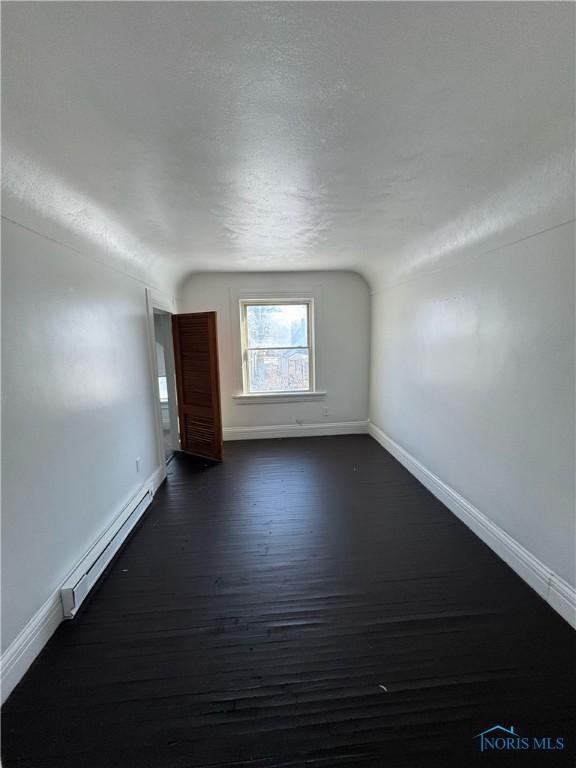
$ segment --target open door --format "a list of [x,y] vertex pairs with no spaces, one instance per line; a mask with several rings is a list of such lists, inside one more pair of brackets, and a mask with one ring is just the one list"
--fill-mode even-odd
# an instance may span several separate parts
[[181,450],[198,456],[222,461],[222,435],[216,317],[216,312],[204,312],[176,315],[172,316],[176,381],[177,387]]

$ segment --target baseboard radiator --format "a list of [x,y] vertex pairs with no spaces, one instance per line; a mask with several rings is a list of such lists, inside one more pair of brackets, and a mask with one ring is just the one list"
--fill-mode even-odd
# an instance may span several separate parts
[[75,616],[79,608],[104,571],[153,499],[153,489],[149,487],[140,490],[139,494],[131,500],[122,513],[108,531],[103,535],[61,587],[61,598],[64,617],[69,620]]

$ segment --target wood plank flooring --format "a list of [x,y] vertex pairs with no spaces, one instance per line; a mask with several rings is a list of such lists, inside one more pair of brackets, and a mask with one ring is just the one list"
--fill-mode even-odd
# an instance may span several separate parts
[[[179,455],[169,465],[169,477],[137,530],[75,621],[63,623],[3,709],[3,765],[7,768],[146,768],[379,766],[574,766],[574,635],[569,626],[396,461],[367,435],[227,443],[221,466]],[[499,722],[523,736],[563,737],[568,745],[563,752],[481,753],[475,734]]]

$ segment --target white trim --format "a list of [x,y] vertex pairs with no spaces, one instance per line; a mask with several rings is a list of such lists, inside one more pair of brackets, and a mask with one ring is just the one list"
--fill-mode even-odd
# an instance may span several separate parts
[[4,702],[21,679],[63,619],[62,603],[60,597],[60,592],[58,588],[48,599],[14,640],[2,655],[1,664],[1,701]]
[[369,434],[386,449],[502,559],[571,625],[576,628],[576,589],[548,567],[465,498],[443,481],[374,424],[369,423]]
[[327,395],[327,391],[304,391],[300,392],[253,393],[243,393],[232,396],[237,404],[262,404],[290,402],[316,401],[325,399]]
[[161,292],[153,288],[149,288],[151,303],[153,308],[163,311],[169,314],[173,314],[177,312],[177,306],[176,299]]
[[162,417],[160,402],[157,395],[158,369],[156,349],[154,318],[154,306],[155,297],[150,289],[146,288],[145,294],[146,302],[147,333],[148,347],[149,367],[152,391],[156,438],[156,447],[158,464],[163,475],[162,480],[166,475],[166,464],[163,434]]
[[313,301],[312,322],[308,327],[313,336],[312,340],[314,349],[313,360],[313,391],[322,391],[325,385],[323,379],[322,350],[324,339],[322,335],[323,321],[323,284],[316,284],[309,288],[278,290],[271,281],[270,287],[256,290],[243,290],[229,287],[230,357],[232,364],[232,372],[235,392],[243,392],[244,388],[243,361],[243,331],[241,319],[241,302],[271,300],[271,296],[279,302],[296,300]]
[[[61,597],[61,588],[73,573],[77,571],[91,554],[95,555],[95,548],[104,543],[112,530],[117,530],[117,523],[126,517],[127,505],[124,505],[121,510],[95,540],[94,544],[85,552],[62,582],[30,620],[1,656],[1,672],[0,693],[2,703],[6,700],[50,638],[64,618]],[[146,488],[151,489],[154,495],[164,478],[159,467],[131,498],[138,498],[138,494]],[[130,531],[126,531],[126,537]]]
[[[251,306],[276,305],[305,305],[307,321],[306,325],[307,335],[307,345],[291,347],[269,347],[269,349],[297,349],[306,350],[308,355],[309,377],[309,387],[306,392],[316,392],[315,365],[314,297],[301,297],[283,298],[275,297],[245,299],[240,297],[239,304],[240,313],[242,372],[242,386],[244,395],[258,395],[262,393],[250,391],[250,372],[248,362],[248,353],[254,349],[249,346],[248,339],[248,328],[247,309]],[[286,392],[280,394],[291,394]]]
[[244,427],[230,427],[223,430],[225,441],[262,439],[276,438],[307,437],[329,435],[362,434],[368,433],[368,421],[355,421],[353,422],[345,422],[318,424],[296,424]]

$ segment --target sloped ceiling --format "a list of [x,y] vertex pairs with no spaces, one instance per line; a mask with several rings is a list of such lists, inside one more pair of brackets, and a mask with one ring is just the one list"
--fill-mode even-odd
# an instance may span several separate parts
[[202,270],[354,269],[372,280],[399,279],[419,269],[436,268],[441,261],[523,237],[573,217],[574,6],[569,3],[186,3],[7,3],[3,4],[3,69],[4,215],[82,251],[104,258],[121,268],[166,284]]

